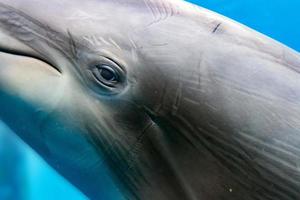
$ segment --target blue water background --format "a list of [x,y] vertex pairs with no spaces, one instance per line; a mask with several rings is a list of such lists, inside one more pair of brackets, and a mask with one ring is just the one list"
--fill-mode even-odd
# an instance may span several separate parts
[[[87,198],[51,168],[25,144],[21,141],[0,121],[0,200],[64,200],[68,199],[75,200],[85,200]],[[290,0],[286,1],[280,0],[214,0],[191,0],[189,1],[215,11],[236,20],[277,40],[299,51],[300,51],[300,11],[299,13],[300,4],[300,0]]]

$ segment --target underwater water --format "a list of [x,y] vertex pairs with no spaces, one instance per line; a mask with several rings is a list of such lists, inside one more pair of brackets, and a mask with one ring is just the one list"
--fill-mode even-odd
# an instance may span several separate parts
[[51,168],[31,149],[12,132],[11,132],[7,126],[0,121],[0,200],[51,200],[55,199],[60,200],[70,199],[75,200],[83,200],[88,199],[62,177],[59,175]]
[[[87,199],[86,197],[52,169],[25,144],[21,141],[2,123],[0,123],[0,200],[63,200],[67,199],[76,200],[83,200]],[[300,6],[300,0],[294,0],[285,1],[281,0],[275,0],[271,1],[263,0],[191,0],[189,1],[222,14],[240,22],[281,42],[292,48],[300,51],[300,12],[297,11]],[[119,200],[118,193],[114,199]]]

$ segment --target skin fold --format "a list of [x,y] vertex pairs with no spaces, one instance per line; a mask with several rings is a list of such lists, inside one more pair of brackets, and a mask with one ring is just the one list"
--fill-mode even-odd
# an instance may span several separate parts
[[[31,0],[0,0],[0,118],[54,168],[91,199],[114,199],[117,193],[120,199],[141,200],[198,200],[294,200],[300,196],[300,67],[300,57],[298,53],[279,43],[238,23],[207,10],[179,0],[88,0],[83,2],[79,0],[53,0],[49,1]],[[109,192],[105,191],[108,185],[113,189]]]

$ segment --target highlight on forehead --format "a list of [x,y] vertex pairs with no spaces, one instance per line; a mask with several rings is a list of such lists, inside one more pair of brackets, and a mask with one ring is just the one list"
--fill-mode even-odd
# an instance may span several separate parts
[[175,14],[178,14],[179,11],[176,8],[175,3],[178,1],[174,0],[173,2],[168,0],[129,0],[125,1],[116,1],[124,5],[128,5],[136,7],[139,9],[141,9],[143,8],[151,12],[154,18],[160,20],[158,19],[166,18]]
[[[106,15],[113,15],[114,18],[117,18],[119,14],[122,16],[122,20],[124,20],[124,17],[129,14],[134,16],[139,13],[146,15],[150,18],[155,22],[167,19],[171,16],[179,14],[182,7],[186,2],[174,0],[94,0],[86,2],[83,6],[78,7],[77,3],[72,1],[72,4],[68,2],[67,4],[71,6],[68,8],[72,10],[72,18],[78,20],[82,20],[82,18],[99,19],[104,19]],[[179,3],[183,3],[183,5],[179,6]]]
[[[82,3],[78,0],[71,1],[64,1],[54,0],[50,4],[46,2],[40,2],[34,6],[34,1],[28,0],[28,7],[20,0],[16,0],[11,2],[4,0],[5,3],[0,4],[0,13],[3,17],[1,18],[0,25],[4,26],[17,38],[23,41],[22,37],[35,37],[39,40],[43,40],[57,48],[63,52],[68,52],[72,50],[72,44],[70,48],[69,47],[73,40],[78,45],[82,42],[92,48],[100,44],[108,45],[118,49],[127,44],[121,44],[117,37],[123,37],[125,32],[127,34],[134,31],[135,27],[141,28],[167,20],[171,17],[179,14],[179,1],[175,0],[89,0],[83,5],[77,6]],[[53,16],[53,9],[58,8],[58,14]],[[124,15],[133,16],[124,21]],[[117,9],[114,14],[110,8]],[[30,13],[29,9],[30,7],[34,7]],[[133,43],[129,37],[129,44]],[[53,17],[48,17],[51,12]],[[17,23],[23,24],[19,27]],[[33,46],[29,42],[28,46]],[[64,5],[63,8],[58,5]],[[119,15],[115,13],[120,11]],[[131,12],[135,10],[139,12]],[[140,14],[142,16],[135,16]],[[98,14],[100,21],[98,21]],[[112,36],[110,33],[114,33]]]

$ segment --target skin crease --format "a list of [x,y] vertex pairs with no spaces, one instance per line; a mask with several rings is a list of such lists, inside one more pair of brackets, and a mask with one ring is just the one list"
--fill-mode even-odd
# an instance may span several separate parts
[[[103,0],[75,1],[57,0],[48,1],[28,0],[0,0],[0,118],[52,166],[91,199],[113,199],[114,192],[120,192],[123,199],[178,199],[239,200],[274,199],[287,200],[298,199],[300,188],[299,158],[300,108],[300,79],[299,75],[300,57],[298,53],[258,33],[224,17],[182,1],[158,0],[119,0],[113,1]],[[113,89],[104,85],[95,78],[92,72],[97,64],[106,64],[117,70],[121,80]],[[112,185],[114,189],[111,194],[104,191],[105,185]],[[103,173],[103,166],[108,170]]]

